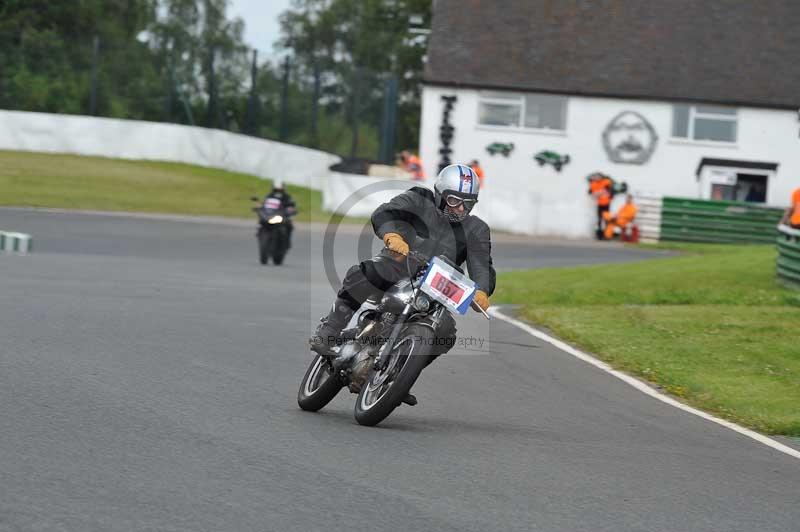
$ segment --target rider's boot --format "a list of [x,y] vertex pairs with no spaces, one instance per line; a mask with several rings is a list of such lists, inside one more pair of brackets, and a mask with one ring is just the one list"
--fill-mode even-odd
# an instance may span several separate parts
[[354,311],[346,300],[337,297],[329,314],[322,321],[316,332],[309,340],[309,344],[312,350],[323,356],[335,357],[336,353],[332,349],[338,345],[340,338],[340,334],[352,316]]
[[408,393],[404,399],[401,402],[410,406],[415,406],[418,402],[416,398],[413,394],[409,393]]

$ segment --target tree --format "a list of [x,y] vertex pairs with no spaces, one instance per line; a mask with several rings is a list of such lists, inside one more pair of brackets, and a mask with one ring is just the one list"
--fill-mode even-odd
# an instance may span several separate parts
[[[258,66],[254,85],[250,78],[250,57],[242,38],[244,22],[227,16],[228,0],[83,0],[72,2],[45,0],[0,0],[0,108],[87,115],[95,86],[97,115],[194,124],[196,116],[205,125],[239,131],[245,128],[247,109],[258,109],[258,123],[249,122],[247,133],[274,138],[278,137],[282,67],[266,62]],[[401,146],[414,146],[418,134],[419,82],[424,49],[410,41],[406,29],[409,12],[430,13],[427,0],[297,0],[281,17],[283,35],[279,47],[293,56],[288,86],[287,141],[345,154],[373,157],[378,153],[377,130],[381,120],[385,83],[392,75],[400,81],[398,135]],[[98,43],[96,61],[92,58],[95,37]]]
[[92,55],[92,46],[95,36],[99,39],[103,67],[99,80],[99,103],[101,114],[149,114],[150,94],[147,81],[153,75],[148,48],[136,38],[155,17],[155,3],[150,0],[85,0],[79,3],[53,2],[42,0],[6,0],[0,8],[0,103],[5,108],[58,112],[85,113],[88,109]]
[[161,4],[164,15],[153,23],[150,30],[150,45],[156,58],[157,67],[166,89],[166,102],[165,119],[169,121],[177,118],[184,123],[194,123],[191,102],[200,98],[202,91],[198,82],[199,78],[197,65],[200,59],[200,48],[199,27],[201,19],[201,12],[197,0],[164,0]]
[[162,79],[174,79],[176,94],[191,103],[193,114],[205,117],[204,124],[208,126],[239,129],[244,117],[242,102],[246,98],[245,89],[248,70],[247,49],[242,39],[244,24],[241,19],[228,19],[226,13],[228,0],[161,0],[165,15],[154,24],[151,46],[158,57]]
[[358,152],[360,124],[365,122],[376,129],[380,122],[385,82],[390,75],[399,79],[399,96],[402,111],[415,116],[411,119],[406,118],[398,131],[400,142],[409,146],[416,145],[419,125],[419,82],[421,77],[424,48],[408,37],[408,19],[411,14],[422,14],[425,21],[430,21],[430,3],[424,0],[295,0],[292,5],[281,17],[282,36],[279,46],[295,56],[301,85],[313,87],[315,78],[320,80],[321,86],[320,94],[328,111],[344,113],[351,130],[350,155]]

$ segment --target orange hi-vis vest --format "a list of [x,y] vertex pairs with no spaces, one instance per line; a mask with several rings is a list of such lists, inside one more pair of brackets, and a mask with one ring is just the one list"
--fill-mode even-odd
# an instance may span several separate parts
[[611,201],[611,195],[610,190],[612,186],[612,180],[605,178],[590,181],[590,191],[593,197],[595,197],[598,206],[608,206]]
[[792,205],[793,209],[792,214],[790,218],[790,223],[791,225],[800,227],[800,188],[797,188],[792,195]]
[[618,225],[623,227],[627,225],[634,220],[635,217],[638,212],[638,208],[634,204],[630,203],[626,203],[617,213],[616,217],[616,221]]
[[406,164],[406,169],[413,173],[413,178],[416,180],[420,180],[424,179],[424,172],[422,166],[422,162],[420,158],[415,155],[412,155],[408,157]]
[[484,173],[481,167],[479,166],[473,166],[475,167],[471,167],[477,176],[479,181],[479,185],[480,189],[482,189],[484,185]]

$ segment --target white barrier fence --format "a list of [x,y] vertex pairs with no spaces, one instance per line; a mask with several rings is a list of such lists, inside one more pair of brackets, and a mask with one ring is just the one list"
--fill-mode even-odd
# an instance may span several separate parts
[[378,206],[390,200],[398,194],[420,183],[414,181],[373,177],[335,172],[331,172],[323,190],[323,210],[339,214],[356,217],[369,217]]
[[13,253],[26,254],[32,251],[32,239],[31,235],[17,232],[0,231],[0,252],[7,253]]
[[68,115],[11,111],[0,111],[0,149],[56,153],[64,153],[125,159],[166,161],[199,165],[255,175],[262,178],[279,179],[285,182],[322,191],[330,166],[341,160],[338,156],[321,151],[218,130],[174,124]]

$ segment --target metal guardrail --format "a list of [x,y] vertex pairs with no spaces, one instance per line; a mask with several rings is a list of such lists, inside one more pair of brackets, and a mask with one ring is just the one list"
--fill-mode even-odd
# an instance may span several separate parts
[[786,283],[794,286],[800,288],[800,230],[784,225],[778,225],[779,235],[777,239],[777,246],[778,254],[776,267],[778,278]]
[[0,231],[0,252],[26,254],[32,251],[32,239],[31,235],[16,232]]
[[704,242],[715,243],[773,243],[775,236],[775,228],[784,213],[782,209],[755,205],[751,203],[727,201],[713,201],[668,197],[663,197],[660,231],[660,239],[666,241]]

